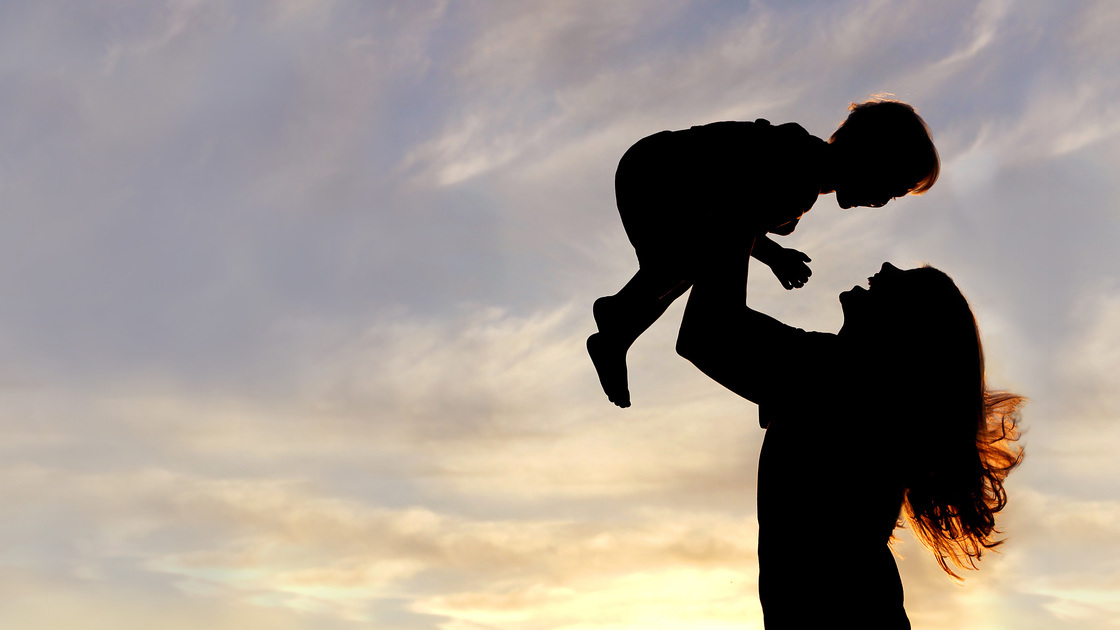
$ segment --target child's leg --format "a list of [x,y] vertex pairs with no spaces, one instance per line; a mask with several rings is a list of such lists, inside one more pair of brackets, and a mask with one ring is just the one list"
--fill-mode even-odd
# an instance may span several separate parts
[[663,273],[643,268],[616,294],[598,299],[594,305],[594,315],[599,332],[588,338],[587,347],[596,369],[602,386],[609,399],[621,408],[630,406],[626,362],[626,352],[638,336],[663,314],[670,304],[690,287],[691,283],[676,274]]
[[678,274],[661,273],[643,268],[639,270],[625,286],[616,295],[599,298],[594,305],[594,317],[599,331],[617,338],[628,346],[662,315],[671,303],[688,289],[691,284]]

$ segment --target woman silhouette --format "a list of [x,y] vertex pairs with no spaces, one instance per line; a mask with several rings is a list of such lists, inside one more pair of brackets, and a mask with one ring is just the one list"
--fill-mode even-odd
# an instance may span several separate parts
[[1002,481],[1023,456],[1016,446],[1019,396],[985,389],[982,352],[975,320],[966,301],[948,275],[930,267],[901,270],[887,263],[869,281],[869,288],[856,287],[840,295],[845,320],[839,334],[807,332],[790,327],[744,306],[747,247],[716,243],[698,265],[678,341],[677,351],[716,381],[759,405],[760,424],[767,429],[758,468],[759,591],[767,629],[846,626],[864,629],[910,629],[904,609],[901,582],[889,544],[903,511],[917,538],[933,551],[941,567],[955,578],[954,568],[974,568],[983,551],[999,544],[993,516],[1007,503]]

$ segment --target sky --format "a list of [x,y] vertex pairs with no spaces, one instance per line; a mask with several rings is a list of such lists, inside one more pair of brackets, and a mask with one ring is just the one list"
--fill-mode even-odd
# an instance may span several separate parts
[[0,5],[0,505],[0,626],[25,629],[545,630],[760,629],[753,483],[761,440],[755,407],[707,379],[672,350],[683,302],[676,304],[629,352],[633,407],[622,411],[607,403],[584,350],[594,298],[617,291],[637,267],[614,206],[613,173],[622,152],[646,134],[722,120],[796,121],[816,136],[830,136],[851,103],[885,91],[914,105],[931,126],[944,166],[932,191],[875,209],[843,210],[823,196],[783,244],[809,253],[815,275],[803,289],[787,292],[760,264],[750,270],[750,305],[805,330],[837,331],[842,322],[837,296],[890,261],[904,268],[930,262],[952,276],[973,305],[983,334],[990,385],[1024,394],[1025,461],[1008,479],[1009,505],[999,518],[1007,542],[956,585],[904,529],[896,545],[911,621],[920,629],[1104,630],[1120,619],[1120,403],[1120,182],[1120,4],[1107,0],[610,1],[10,0]]

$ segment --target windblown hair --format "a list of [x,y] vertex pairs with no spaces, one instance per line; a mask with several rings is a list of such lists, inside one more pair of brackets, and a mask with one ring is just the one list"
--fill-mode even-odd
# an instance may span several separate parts
[[952,578],[961,579],[953,568],[974,569],[983,552],[1001,544],[994,516],[1008,504],[1003,482],[1024,456],[1018,445],[1021,395],[986,388],[983,355],[976,319],[960,291],[945,273],[928,266],[916,270],[890,320],[903,323],[891,326],[894,352],[906,352],[898,361],[916,365],[914,371],[902,374],[893,385],[900,393],[912,453],[907,453],[904,474],[906,493],[904,509],[916,538],[935,554],[939,564]]
[[856,147],[856,153],[865,156],[879,155],[890,159],[883,165],[896,176],[910,182],[909,193],[922,194],[931,188],[939,177],[940,161],[929,127],[912,106],[895,99],[889,94],[878,94],[861,103],[850,103],[850,114],[829,139],[829,143],[842,142]]

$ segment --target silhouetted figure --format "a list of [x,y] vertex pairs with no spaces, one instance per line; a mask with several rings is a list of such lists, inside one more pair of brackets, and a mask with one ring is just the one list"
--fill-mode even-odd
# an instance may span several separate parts
[[852,105],[850,115],[826,143],[792,122],[773,127],[768,121],[714,123],[680,131],[664,131],[638,141],[620,159],[615,178],[616,200],[623,225],[639,259],[639,270],[617,294],[596,300],[593,311],[599,332],[587,339],[587,347],[608,400],[623,408],[630,406],[626,362],[628,347],[691,285],[693,260],[707,235],[714,230],[730,230],[744,241],[758,235],[753,256],[769,266],[786,289],[802,287],[811,274],[808,256],[797,250],[781,247],[764,234],[788,235],[819,195],[834,192],[840,207],[881,207],[894,197],[922,193],[933,185],[939,173],[939,161],[926,124],[909,105],[882,97]]
[[767,630],[816,628],[909,629],[899,574],[888,544],[902,513],[918,538],[933,551],[943,569],[956,578],[953,568],[974,568],[983,551],[997,545],[994,516],[1006,503],[1002,480],[1023,457],[1016,446],[1018,395],[986,390],[982,352],[975,320],[967,302],[949,277],[930,266],[902,271],[887,263],[869,281],[869,290],[859,286],[839,295],[845,320],[839,334],[805,332],[749,309],[744,303],[747,252],[732,238],[711,245],[695,277],[678,340],[678,352],[719,383],[759,405],[759,419],[766,432],[758,468],[759,590]]

